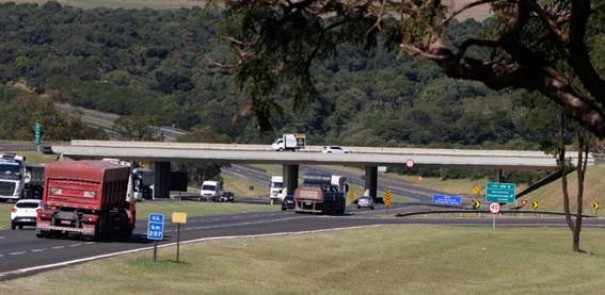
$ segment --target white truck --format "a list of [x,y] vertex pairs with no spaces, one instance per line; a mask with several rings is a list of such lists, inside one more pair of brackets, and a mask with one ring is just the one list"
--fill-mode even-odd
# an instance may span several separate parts
[[223,196],[223,187],[221,182],[219,181],[205,180],[202,184],[200,188],[200,200],[205,201],[209,200],[217,202],[217,201],[221,201]]
[[26,172],[25,161],[25,157],[13,154],[2,154],[0,160],[0,200],[4,201],[11,200],[15,201],[22,197],[25,184],[29,182],[31,178]]
[[288,151],[286,150],[295,151],[304,148],[306,140],[305,138],[305,134],[283,134],[282,137],[275,139],[271,146],[274,151]]
[[270,189],[270,202],[272,206],[276,201],[276,200],[283,201],[286,195],[286,188],[284,188],[283,177],[281,176],[272,176],[271,178]]

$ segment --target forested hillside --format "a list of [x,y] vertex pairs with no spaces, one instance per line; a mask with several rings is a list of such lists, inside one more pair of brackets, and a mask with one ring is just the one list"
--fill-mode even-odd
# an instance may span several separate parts
[[[541,128],[552,120],[553,112],[543,112],[550,107],[531,96],[518,91],[496,92],[477,83],[446,78],[433,64],[383,51],[367,52],[342,44],[337,56],[313,65],[320,98],[295,107],[287,89],[296,85],[282,84],[279,102],[283,113],[272,116],[273,132],[261,132],[256,121],[247,108],[249,98],[239,93],[228,71],[212,63],[228,61],[230,57],[229,47],[217,42],[219,15],[210,15],[198,8],[173,10],[134,10],[99,8],[84,10],[49,2],[43,5],[29,4],[0,4],[0,84],[7,85],[18,81],[27,85],[33,92],[53,101],[64,101],[89,108],[147,120],[150,124],[169,125],[184,129],[197,131],[190,140],[216,139],[225,142],[251,142],[266,143],[279,133],[293,131],[306,133],[312,144],[335,143],[350,145],[396,146],[432,146],[502,148],[538,148],[541,138],[550,134]],[[0,139],[32,139],[29,130],[36,120],[41,120],[40,111],[23,120],[24,132],[0,132]],[[458,36],[481,34],[483,24],[468,20],[452,23]],[[0,110],[4,113],[21,104],[23,99],[3,85]],[[75,132],[69,135],[47,132],[46,136],[66,137],[101,136],[78,128],[67,128]],[[46,130],[52,129],[55,123],[46,121]],[[28,108],[38,108],[37,104],[28,104]]]

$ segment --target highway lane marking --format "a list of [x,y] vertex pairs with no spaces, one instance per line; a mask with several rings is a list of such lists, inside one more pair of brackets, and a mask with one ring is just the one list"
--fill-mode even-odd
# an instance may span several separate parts
[[2,254],[0,254],[0,258],[4,257],[4,255]]
[[[291,217],[285,218],[281,218],[268,220],[264,220],[252,222],[245,222],[225,224],[218,225],[212,226],[202,226],[186,227],[181,229],[181,231],[194,230],[207,229],[211,229],[224,228],[234,226],[239,226],[252,225],[268,223],[272,223],[276,222],[285,221],[304,218],[303,216],[293,216]],[[171,232],[175,232],[178,230],[174,229],[169,229],[171,230],[167,230],[163,231],[166,233]]]
[[75,244],[67,245],[70,247],[75,247],[80,246],[83,244],[81,243],[77,243],[79,244]]
[[39,249],[35,249],[29,250],[34,253],[45,251],[48,249],[45,248],[41,248]]
[[[59,267],[63,267],[75,264],[112,257],[117,256],[151,250],[155,247],[153,246],[105,254],[88,257],[50,264],[19,269],[0,273],[0,279],[7,276],[24,274],[35,271],[39,271]],[[284,232],[267,234],[253,235],[228,236],[214,237],[209,237],[186,241],[180,241],[180,244],[187,244],[204,242],[208,241],[246,239],[270,237],[307,234],[312,233],[331,232],[345,229],[366,228],[371,227],[386,226],[384,225],[371,225],[367,226],[345,227],[328,229],[304,231],[298,232]],[[160,248],[175,246],[176,242],[164,244],[156,246]]]
[[14,256],[24,254],[27,252],[25,251],[20,251],[16,252],[12,252],[8,253],[9,255]]
[[64,245],[60,246],[56,246],[50,248],[52,249],[61,249],[65,247]]

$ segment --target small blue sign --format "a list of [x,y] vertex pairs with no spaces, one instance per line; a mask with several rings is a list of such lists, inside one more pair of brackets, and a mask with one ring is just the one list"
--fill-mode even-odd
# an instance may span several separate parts
[[462,204],[462,200],[461,196],[438,195],[432,195],[432,203],[435,204],[444,205],[457,206],[461,206]]
[[151,240],[163,240],[164,217],[164,215],[163,214],[155,213],[150,213],[148,217],[147,238]]

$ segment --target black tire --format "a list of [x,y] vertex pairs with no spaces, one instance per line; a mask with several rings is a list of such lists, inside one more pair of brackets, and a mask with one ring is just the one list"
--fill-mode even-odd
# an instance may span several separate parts
[[11,225],[11,229],[14,230],[16,229],[16,224],[12,222]]
[[370,209],[373,210],[374,210],[374,206],[371,206]]
[[18,225],[19,229],[22,230],[23,230],[23,225]]
[[357,209],[361,209],[361,205],[360,207],[358,204]]

